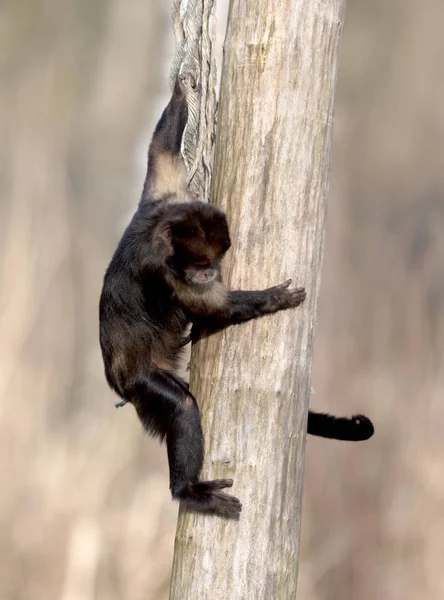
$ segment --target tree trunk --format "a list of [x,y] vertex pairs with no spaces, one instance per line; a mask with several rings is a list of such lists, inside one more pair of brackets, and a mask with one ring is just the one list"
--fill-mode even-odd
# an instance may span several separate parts
[[231,289],[262,289],[293,277],[293,285],[306,287],[307,297],[304,306],[232,328],[198,343],[193,352],[191,388],[200,403],[207,448],[202,479],[234,478],[233,492],[244,504],[239,523],[180,511],[170,596],[171,600],[282,600],[296,597],[306,429],[317,300],[319,292],[331,142],[333,103],[345,0],[278,0],[231,0],[222,77],[218,136],[215,161],[214,203],[227,212],[233,245],[225,261],[225,277]]

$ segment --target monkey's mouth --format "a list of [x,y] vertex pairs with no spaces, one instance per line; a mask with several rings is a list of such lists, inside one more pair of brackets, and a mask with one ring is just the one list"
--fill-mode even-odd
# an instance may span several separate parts
[[213,268],[206,268],[204,269],[198,269],[193,276],[191,282],[196,285],[206,285],[212,283],[216,279],[217,275],[217,270]]

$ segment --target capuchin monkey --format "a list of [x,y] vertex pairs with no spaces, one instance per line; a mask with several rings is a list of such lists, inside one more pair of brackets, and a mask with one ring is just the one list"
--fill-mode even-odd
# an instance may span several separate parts
[[[231,244],[225,214],[210,204],[192,201],[186,187],[186,174],[180,151],[183,131],[187,120],[187,106],[183,84],[177,79],[172,97],[155,130],[148,154],[148,171],[140,203],[116,250],[106,273],[100,301],[100,339],[107,380],[110,386],[122,399],[116,406],[132,403],[146,431],[166,441],[170,472],[170,487],[173,499],[181,500],[190,509],[230,518],[237,517],[242,509],[238,499],[221,491],[232,486],[232,479],[200,481],[199,476],[203,461],[204,443],[198,406],[187,385],[177,374],[179,360],[183,347],[189,340],[188,325],[192,324],[192,335],[194,339],[264,315],[299,306],[305,300],[305,289],[290,287],[291,281],[260,291],[229,291],[221,280],[220,263]],[[329,438],[354,441],[368,439],[373,433],[373,424],[365,417],[339,418],[309,411],[308,433]]]

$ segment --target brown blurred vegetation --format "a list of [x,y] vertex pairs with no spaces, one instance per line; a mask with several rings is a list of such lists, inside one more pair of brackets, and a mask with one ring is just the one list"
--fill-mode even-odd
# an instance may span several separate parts
[[[97,305],[103,271],[126,220],[137,201],[144,173],[142,157],[166,92],[172,36],[168,18],[169,2],[141,0],[41,1],[0,4],[0,195],[0,326],[0,598],[7,600],[164,600],[167,596],[177,508],[169,500],[165,451],[143,435],[131,409],[112,410],[113,397],[104,380],[97,338]],[[440,0],[349,1],[339,81],[323,283],[314,366],[312,406],[335,412],[366,412],[374,418],[377,432],[372,441],[357,446],[312,439],[308,442],[299,596],[308,600],[441,600],[444,596],[444,465],[443,458],[444,322],[444,36],[444,6]]]

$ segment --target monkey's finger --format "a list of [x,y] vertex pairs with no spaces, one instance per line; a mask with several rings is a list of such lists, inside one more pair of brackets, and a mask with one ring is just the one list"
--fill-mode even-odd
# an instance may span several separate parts
[[219,514],[229,517],[233,517],[238,516],[242,509],[242,504],[236,497],[228,495],[223,492],[215,492],[214,497],[218,503],[218,508]]
[[288,291],[295,297],[301,297],[305,298],[306,297],[306,293],[305,288],[296,288]]
[[294,306],[297,306],[305,301],[306,297],[306,292],[304,288],[295,288],[297,289],[287,291],[293,300],[294,304]]
[[275,287],[279,288],[284,289],[288,288],[291,284],[292,283],[292,279],[288,279],[283,283]]
[[179,95],[185,95],[186,92],[185,87],[185,76],[182,74],[178,74],[176,78],[175,85],[175,90],[173,91]]
[[188,80],[191,88],[196,91],[198,88],[196,80],[191,74],[179,74],[176,78],[176,85],[178,90],[181,94],[185,95],[186,93],[186,87],[185,82]]
[[193,76],[194,75],[189,74],[189,77],[192,89],[195,91],[199,90],[198,89],[197,81],[196,80]]

